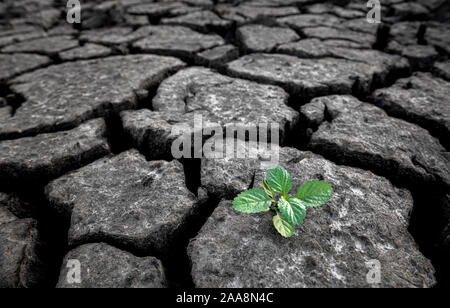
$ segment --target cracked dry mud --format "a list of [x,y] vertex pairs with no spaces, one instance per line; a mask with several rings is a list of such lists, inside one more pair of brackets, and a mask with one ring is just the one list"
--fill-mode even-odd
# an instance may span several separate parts
[[[83,271],[81,275],[85,278],[76,286],[80,288],[162,288],[167,286],[163,265],[159,260],[153,257],[145,257],[141,258],[103,243],[90,244],[82,245],[69,252],[63,261],[63,265],[67,265],[70,260],[78,260],[83,266]],[[69,269],[67,268],[61,271],[60,279],[57,285],[58,288],[73,288],[72,284],[68,283],[66,278]]]
[[[57,287],[61,288],[118,287],[447,287],[450,283],[450,82],[450,13],[444,1],[382,1],[382,23],[367,23],[365,1],[243,0],[239,1],[183,0],[83,1],[82,23],[72,26],[66,22],[63,0],[8,0],[0,3],[0,287]],[[291,239],[284,239],[274,230],[270,214],[248,215],[233,211],[230,201],[244,190],[259,186],[272,159],[291,172],[295,187],[316,178],[331,183],[335,194],[325,206],[308,211],[307,218]],[[279,144],[245,142],[227,134],[239,127],[248,129],[260,124],[278,124],[267,128],[268,133],[279,132]],[[173,144],[186,153],[201,155],[192,142],[234,154],[230,157],[201,156],[173,158]],[[367,283],[367,261],[375,259],[381,263],[382,277],[380,284]],[[72,260],[81,262],[81,282],[68,279]]]

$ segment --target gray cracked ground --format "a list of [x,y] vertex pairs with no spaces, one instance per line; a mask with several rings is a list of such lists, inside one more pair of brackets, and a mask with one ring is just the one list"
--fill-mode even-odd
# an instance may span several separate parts
[[18,218],[26,218],[35,217],[38,211],[37,205],[21,200],[18,196],[8,193],[0,193],[0,207],[8,211],[4,211],[4,213],[9,212]]
[[277,23],[291,27],[307,38],[328,39],[339,39],[349,41],[354,43],[361,47],[370,48],[376,43],[377,39],[376,35],[379,25],[367,23],[365,16],[349,20],[332,15],[324,14],[320,15],[312,14],[302,14],[277,19]]
[[7,29],[4,31],[2,31],[3,36],[0,36],[0,48],[11,44],[38,38],[44,37],[47,33],[40,28],[27,25],[23,25],[13,28],[15,29]]
[[247,26],[240,27],[237,31],[237,37],[244,50],[251,52],[270,52],[276,47],[281,44],[290,42],[300,40],[300,38],[296,32],[288,28],[274,27],[268,27],[261,25],[245,25]]
[[441,51],[448,54],[450,53],[450,40],[447,34],[450,30],[450,26],[448,24],[431,22],[427,25],[427,29],[425,34],[425,38],[429,44],[434,46]]
[[228,77],[203,68],[189,68],[179,72],[162,82],[153,100],[152,106],[155,111],[181,113],[188,113],[203,112],[207,114],[206,120],[224,126],[245,125],[249,123],[255,124],[268,123],[277,123],[280,127],[281,140],[297,123],[298,112],[287,106],[288,94],[279,87],[266,85],[262,85],[245,80]]
[[402,118],[420,125],[431,131],[441,139],[443,144],[449,147],[450,137],[450,83],[439,78],[435,78],[429,74],[422,73],[418,73],[407,79],[400,79],[391,87],[375,91],[373,95],[375,104],[386,110],[391,115]]
[[445,148],[426,130],[420,127],[402,120],[390,117],[381,109],[370,104],[364,103],[351,96],[329,96],[315,99],[301,108],[301,112],[310,123],[311,127],[316,126],[317,130],[313,132],[307,149],[322,154],[344,164],[361,166],[398,180],[408,181],[412,184],[417,183],[441,186],[448,190],[450,186],[450,166]]
[[72,169],[75,169],[104,156],[110,153],[110,147],[106,138],[107,131],[105,123],[103,119],[96,119],[87,122],[69,131],[60,132],[45,134],[41,134],[35,137],[27,137],[14,140],[10,140],[0,141],[0,150],[3,154],[0,159],[0,182],[2,186],[23,182],[36,182],[48,180],[59,176]]
[[365,3],[356,2],[348,3],[347,7],[343,7],[326,3],[321,3],[313,4],[306,8],[305,12],[312,14],[330,14],[341,18],[350,19],[354,19],[362,17],[365,17],[364,10],[362,9]]
[[[180,1],[120,0],[83,2],[82,25],[67,24],[65,8],[52,0],[6,0],[0,3],[0,272],[0,283],[9,287],[37,287],[57,284],[61,287],[78,287],[66,283],[67,268],[59,262],[78,257],[90,266],[81,286],[109,287],[218,286],[365,286],[366,258],[379,258],[384,267],[382,286],[417,286],[448,285],[450,269],[447,260],[450,255],[448,106],[450,41],[448,37],[450,12],[444,1],[383,1],[381,24],[368,23],[366,2],[355,1],[255,0],[234,1],[188,0]],[[294,175],[295,184],[314,178],[324,178],[335,186],[335,197],[325,207],[308,212],[308,218],[290,241],[283,241],[273,229],[269,215],[246,216],[232,211],[227,200],[253,185],[259,185],[263,172],[278,160]],[[202,115],[204,127],[210,130],[200,139],[206,147],[223,138],[210,138],[212,129],[269,121],[280,124],[281,146],[233,149],[233,154],[248,154],[245,159],[234,157],[172,160],[171,147],[180,136],[196,132],[194,115]],[[188,238],[194,238],[189,251],[195,267],[190,271],[186,249]],[[51,245],[51,236],[60,236],[60,251]],[[55,263],[42,266],[40,250]],[[245,266],[234,257],[251,261]],[[69,219],[70,226],[55,226]]]
[[94,29],[87,31],[85,31],[81,34],[80,39],[81,41],[86,42],[100,44],[109,46],[125,44],[129,44],[149,34],[150,27],[143,27],[135,30],[131,27],[112,27],[110,28],[106,28]]
[[[132,138],[135,145],[153,158],[170,157],[172,142],[187,133],[195,133],[195,128],[202,124],[193,121],[202,121],[204,127],[210,127],[209,135],[215,130],[222,130],[224,134],[239,127],[247,129],[248,124],[255,125],[266,124],[269,132],[272,128],[273,123],[277,123],[279,127],[280,142],[283,143],[287,135],[294,130],[298,122],[298,112],[287,106],[288,94],[280,88],[275,86],[262,85],[248,81],[225,76],[204,68],[190,68],[180,71],[162,82],[153,101],[153,112],[147,109],[122,113],[122,119],[124,130]],[[201,125],[199,133],[202,140]]]
[[[378,259],[385,270],[381,284],[385,287],[426,287],[434,284],[433,267],[422,255],[407,230],[410,210],[414,204],[408,191],[396,188],[387,180],[364,170],[336,165],[319,157],[292,149],[281,149],[280,165],[284,166],[294,178],[294,188],[311,179],[322,179],[332,184],[334,191],[333,198],[324,207],[308,211],[308,217],[291,239],[281,239],[272,226],[272,215],[267,213],[256,215],[241,214],[233,210],[230,201],[222,201],[199,233],[191,242],[188,248],[188,253],[192,263],[192,275],[196,287],[339,287],[367,287],[366,276],[357,274],[364,271],[365,263],[372,259]],[[261,181],[266,171],[257,170],[255,176],[255,186],[261,187]],[[237,170],[230,162],[224,166],[224,171]],[[245,168],[237,174],[249,170]],[[215,168],[222,167],[220,162]]]
[[[80,246],[68,253],[64,259],[60,276],[57,288],[162,288],[167,286],[163,267],[161,261],[153,257],[146,257],[140,258],[103,243],[97,244],[88,244]],[[70,267],[69,260],[78,260],[82,266],[82,270],[79,276],[84,278],[78,283],[67,279]]]
[[16,54],[10,55],[2,54],[0,57],[0,64],[2,68],[0,72],[0,81],[5,82],[14,77],[22,73],[50,64],[50,59],[46,56],[23,54]]
[[[349,78],[356,80],[355,87],[352,91],[356,93],[361,92],[370,91],[370,88],[379,87],[389,82],[392,76],[398,76],[407,75],[410,69],[411,65],[405,58],[395,55],[390,55],[376,50],[360,49],[351,42],[345,40],[335,39],[331,40],[306,39],[296,42],[281,44],[276,48],[277,52],[283,53],[303,58],[325,58],[329,57],[351,61],[356,67],[367,70],[366,73],[371,73],[366,77],[362,77],[358,76]],[[366,78],[369,85],[369,89],[360,86],[359,83]],[[420,58],[419,63],[427,63],[428,59],[424,59]]]
[[[14,115],[0,125],[0,139],[17,137],[79,125],[81,122],[97,116],[103,116],[109,111],[118,111],[132,108],[137,106],[137,91],[146,89],[159,82],[170,72],[184,66],[183,62],[174,58],[151,55],[130,55],[67,63],[52,66],[23,75],[11,81],[11,89],[24,97],[25,101],[16,111]],[[115,85],[111,89],[111,84]]]
[[111,54],[111,49],[107,47],[100,45],[87,43],[84,46],[60,52],[59,55],[62,61],[86,60],[87,59],[105,57]]
[[433,69],[433,73],[439,77],[448,81],[450,81],[450,62],[448,59],[447,61],[437,62],[434,64]]
[[[288,55],[260,53],[255,53],[238,59],[229,63],[227,67],[229,73],[240,77],[262,82],[279,85],[289,91],[302,97],[307,98],[331,94],[350,94],[356,91],[358,93],[369,93],[373,86],[381,78],[389,74],[389,67],[370,64],[338,58],[325,57],[320,59],[300,58]],[[409,64],[397,58],[390,61],[392,66],[396,67],[400,70],[406,70]],[[381,54],[381,57],[389,57],[389,56]]]
[[153,161],[148,163],[144,157],[135,150],[131,150],[110,158],[102,159],[64,176],[51,182],[46,189],[47,195],[52,207],[57,211],[71,218],[68,240],[71,246],[98,241],[104,241],[137,251],[153,251],[164,254],[168,249],[189,219],[198,209],[199,204],[195,196],[186,188],[183,167],[179,162]]
[[[39,252],[41,244],[37,227],[37,221],[31,218],[26,218],[27,216],[21,208],[22,206],[16,198],[0,193],[0,288],[26,288],[37,287],[46,278],[42,276],[43,270],[43,263]],[[16,209],[17,216],[9,210]]]
[[128,8],[127,12],[132,15],[145,15],[151,18],[157,18],[163,16],[168,16],[166,15],[173,16],[182,15],[190,12],[199,10],[201,8],[191,7],[184,3],[176,2],[177,1],[172,2],[166,1],[168,2],[156,3],[147,3],[139,4],[132,6]]
[[74,39],[69,36],[54,36],[52,37],[44,38],[21,42],[16,44],[10,45],[1,49],[1,52],[6,53],[35,53],[49,55],[54,55],[60,52],[77,47],[78,47],[78,40]]
[[[260,170],[266,170],[276,164],[278,160],[295,150],[291,148],[281,148],[274,144],[265,144],[253,142],[236,141],[230,138],[226,138],[223,142],[223,147],[222,151],[224,155],[224,159],[217,159],[214,157],[206,157],[202,159],[200,176],[201,186],[204,189],[210,194],[218,199],[232,199],[240,193],[250,188],[255,179],[256,173]],[[297,158],[316,157],[318,156],[310,152],[301,152],[301,156],[297,156]],[[231,156],[225,156],[228,145],[232,146],[233,151]],[[216,142],[212,138],[209,142]]]
[[224,45],[225,41],[218,35],[204,34],[194,31],[186,27],[178,26],[154,26],[147,37],[141,39],[134,43],[133,42],[133,47],[141,52],[152,53],[157,53],[166,55],[170,55],[187,58],[192,58],[195,53],[199,52],[219,46]]
[[411,66],[413,70],[429,70],[439,56],[438,52],[435,48],[431,46],[415,45],[402,46],[394,42],[392,42],[387,46],[386,51],[393,53],[398,54],[408,59]]
[[[261,19],[270,19],[274,20],[278,17],[281,17],[299,13],[299,9],[295,6],[273,7],[269,5],[265,6],[253,5],[246,5],[245,3],[237,6],[233,6],[228,4],[219,5],[216,8],[217,12],[225,19],[228,19],[234,21],[238,24],[242,24],[254,21]],[[251,4],[257,4],[255,2]]]
[[403,21],[405,22],[394,23],[391,28],[388,39],[388,43],[385,49],[387,52],[401,55],[404,57],[408,58],[411,65],[414,70],[429,70],[439,56],[439,53],[433,45],[424,45],[423,42],[425,40],[424,36],[426,25],[420,22]]
[[239,57],[239,52],[238,48],[230,44],[226,45],[219,46],[196,54],[198,63],[209,67],[223,67],[226,63]]
[[225,45],[225,41],[219,35],[213,34],[204,34],[193,30],[187,26],[173,25],[142,26],[134,31],[132,27],[115,27],[104,29],[94,29],[83,33],[80,37],[81,41],[121,48],[135,50],[141,53],[151,53],[162,54],[166,56],[172,56],[181,57],[185,59],[190,59],[194,58],[196,54],[221,45]]
[[197,30],[202,31],[225,31],[232,27],[232,21],[222,19],[218,15],[211,11],[207,10],[208,11],[198,11],[190,13],[185,15],[169,18],[163,18],[161,21],[162,24],[171,25],[177,25],[190,27]]
[[[134,147],[138,148],[142,152],[149,158],[154,159],[162,159],[171,157],[173,142],[179,138],[182,140],[191,140],[190,136],[194,133],[194,114],[188,114],[168,112],[156,112],[146,109],[134,111],[125,111],[121,113],[121,118],[123,127],[126,134],[132,141]],[[188,135],[189,139],[184,138]],[[199,130],[198,133],[202,134]]]

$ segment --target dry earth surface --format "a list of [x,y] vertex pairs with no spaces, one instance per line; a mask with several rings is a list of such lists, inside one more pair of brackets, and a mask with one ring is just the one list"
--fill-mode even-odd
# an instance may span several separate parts
[[[0,287],[398,287],[449,287],[450,279],[450,5],[446,0],[381,0],[382,23],[368,23],[366,0],[321,1],[309,0],[89,0],[82,1],[80,25],[66,22],[66,2],[61,0],[9,0],[0,2]],[[323,208],[313,209],[291,239],[284,239],[275,232],[269,214],[248,215],[235,212],[230,205],[235,196],[248,188],[260,186],[265,156],[279,152],[279,163],[292,174],[295,187],[311,179],[327,180],[334,188],[333,198]],[[249,143],[246,149],[249,159],[173,158],[170,147],[182,133],[195,132],[194,117],[201,114],[204,126],[215,125],[223,129],[268,123],[279,124],[280,144],[268,149]],[[377,259],[381,263],[381,284],[367,284],[367,261]],[[67,280],[74,259],[81,263],[81,281]]]

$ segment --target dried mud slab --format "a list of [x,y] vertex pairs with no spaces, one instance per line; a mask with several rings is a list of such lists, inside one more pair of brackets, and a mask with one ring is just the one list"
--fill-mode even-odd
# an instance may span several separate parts
[[295,6],[273,7],[269,5],[265,6],[241,4],[237,6],[234,6],[226,4],[216,5],[216,10],[222,18],[234,21],[239,25],[259,20],[274,20],[278,17],[281,17],[299,13],[299,9]]
[[226,45],[220,46],[210,49],[201,52],[196,55],[196,61],[200,64],[209,67],[220,67],[218,68],[224,67],[227,62],[234,60],[239,57],[239,52],[238,48],[230,44]]
[[450,81],[450,60],[445,60],[447,61],[436,62],[434,65],[432,70],[434,74],[443,79]]
[[44,56],[32,54],[27,54],[17,53],[12,55],[6,54],[0,54],[0,67],[2,68],[0,71],[0,83],[3,83],[14,77],[18,75],[41,67],[50,64],[51,62],[50,58]]
[[145,37],[132,44],[132,47],[140,52],[149,53],[155,53],[179,57],[191,59],[196,55],[194,54],[212,48],[225,45],[225,41],[218,35],[214,34],[203,34],[182,26],[166,26],[152,26],[150,33]]
[[[350,167],[338,166],[320,157],[312,157],[294,149],[281,149],[287,153],[281,156],[280,165],[286,168],[293,178],[294,188],[311,179],[320,179],[328,182],[333,186],[334,194],[331,200],[322,207],[309,210],[305,222],[296,229],[295,235],[289,239],[283,239],[273,227],[271,214],[267,213],[250,215],[237,212],[232,208],[231,201],[222,201],[199,233],[191,242],[188,248],[188,254],[192,263],[192,277],[196,287],[367,287],[375,286],[390,287],[432,287],[435,283],[434,270],[430,262],[420,252],[408,230],[409,213],[413,206],[413,201],[408,191],[394,187],[388,180],[366,171]],[[367,262],[374,259],[380,261],[382,274],[380,284],[372,285],[366,279],[368,271]],[[255,186],[259,186],[265,171],[258,171],[255,176]]]
[[[223,140],[222,148],[215,149],[222,155],[220,159],[214,156],[206,157],[202,158],[200,178],[202,188],[207,191],[209,195],[219,199],[232,199],[240,193],[250,188],[255,182],[255,176],[262,170],[266,170],[271,167],[278,165],[280,161],[290,160],[288,159],[294,155],[298,161],[307,157],[316,158],[321,157],[310,152],[300,152],[292,148],[284,147],[280,147],[275,144],[266,143],[246,142],[229,138]],[[212,139],[207,141],[213,143],[218,141]]]
[[208,32],[211,31],[220,32],[226,31],[231,28],[233,24],[232,21],[222,19],[218,15],[211,11],[197,11],[185,15],[169,18],[164,18],[161,20],[161,24],[166,25],[175,25],[188,27],[198,31]]
[[416,73],[412,77],[398,80],[392,87],[376,90],[373,95],[373,100],[376,105],[387,111],[390,115],[401,118],[419,125],[429,130],[435,135],[439,137],[442,142],[446,147],[450,148],[450,83],[439,78],[434,77],[428,73]]
[[[245,80],[228,77],[214,72],[208,69],[195,67],[182,70],[162,82],[153,101],[153,111],[147,110],[131,111],[122,113],[122,120],[125,131],[132,139],[135,145],[151,157],[171,157],[171,147],[174,140],[183,135],[193,133],[196,127],[199,127],[199,133],[202,140],[202,128],[208,127],[212,131],[204,132],[206,136],[212,134],[214,129],[223,133],[240,128],[249,130],[254,129],[256,133],[260,126],[267,127],[269,135],[274,122],[279,125],[280,143],[284,142],[286,135],[293,131],[298,123],[298,113],[291,108],[287,106],[288,94],[280,88],[275,86],[262,85]],[[202,121],[203,126],[197,121]]]
[[[127,252],[118,249],[103,243],[81,245],[67,254],[64,259],[57,288],[163,288],[167,286],[167,283],[161,261],[153,257],[137,257]],[[80,264],[80,276],[76,277],[71,276],[71,268]],[[72,263],[75,260],[80,263]],[[79,278],[79,280],[74,279]]]
[[110,153],[110,147],[106,138],[106,125],[103,119],[96,119],[87,122],[72,130],[38,135],[34,137],[27,137],[14,140],[0,141],[0,151],[2,155],[0,158],[0,182],[2,187],[24,183],[42,182],[59,176],[70,170],[78,168]]
[[15,200],[2,198],[0,206],[0,288],[26,288],[37,287],[45,278],[43,263],[40,255],[41,245],[37,228],[37,223],[34,219],[28,218],[20,219],[12,213],[4,203],[8,202],[16,202]]
[[50,37],[36,39],[28,41],[21,42],[16,44],[10,45],[2,49],[1,52],[6,53],[35,53],[48,55],[53,56],[63,51],[70,49],[75,48],[79,46],[78,40],[75,39],[70,36],[52,36]]
[[269,27],[262,25],[246,25],[238,28],[236,35],[239,42],[244,50],[251,52],[270,52],[279,45],[285,43],[300,40],[300,37],[296,33],[296,32],[288,28],[274,27]]
[[[399,59],[380,52],[374,60],[375,64],[336,58],[304,59],[288,55],[258,53],[245,56],[229,63],[226,68],[230,74],[240,77],[260,82],[279,85],[290,92],[299,95],[305,100],[314,97],[331,94],[368,93],[376,85],[384,82],[390,72],[385,70],[390,64],[395,70],[403,71],[408,69],[408,63]],[[354,58],[358,50],[347,50]],[[372,55],[377,55],[375,51]]]
[[14,92],[23,96],[25,102],[18,108],[13,116],[0,124],[0,139],[13,138],[74,127],[91,118],[105,115],[109,112],[118,112],[125,109],[135,108],[137,104],[137,92],[144,90],[157,84],[165,78],[167,74],[183,67],[184,63],[175,58],[149,55],[131,55],[129,56],[116,56],[107,58],[72,62],[52,66],[23,75],[13,80],[11,87]]
[[165,253],[170,246],[174,244],[175,238],[182,233],[189,219],[195,215],[199,205],[196,198],[186,187],[183,166],[178,161],[146,161],[144,157],[135,150],[130,150],[113,157],[102,159],[53,181],[46,187],[46,193],[49,201],[55,210],[63,215],[71,217],[71,223],[68,237],[70,247],[91,242],[106,242],[131,251]]
[[442,188],[447,190],[450,186],[450,166],[445,148],[426,130],[416,125],[388,116],[385,111],[370,104],[364,103],[350,96],[330,96],[315,99],[310,103],[301,107],[301,113],[310,123],[311,127],[318,129],[312,133],[308,148],[317,153],[346,165],[355,165],[389,177],[407,186],[418,186],[427,184],[437,189]]
[[88,60],[88,59],[104,57],[109,56],[113,51],[109,48],[101,45],[88,43],[84,45],[84,46],[65,51],[59,53],[59,58],[63,61]]

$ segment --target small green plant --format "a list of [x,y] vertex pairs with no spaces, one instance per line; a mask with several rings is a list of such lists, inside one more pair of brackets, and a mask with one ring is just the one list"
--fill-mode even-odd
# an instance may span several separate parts
[[322,205],[330,199],[333,193],[331,185],[324,181],[314,180],[307,182],[300,186],[295,196],[289,196],[288,194],[292,187],[292,179],[288,172],[283,168],[279,166],[268,170],[267,175],[267,179],[263,179],[262,185],[263,189],[257,188],[251,189],[243,192],[236,197],[233,202],[233,208],[238,211],[246,213],[255,213],[273,211],[277,214],[273,218],[273,222],[276,229],[283,237],[289,238],[294,234],[295,226],[302,223],[306,215],[306,207],[317,207]]

